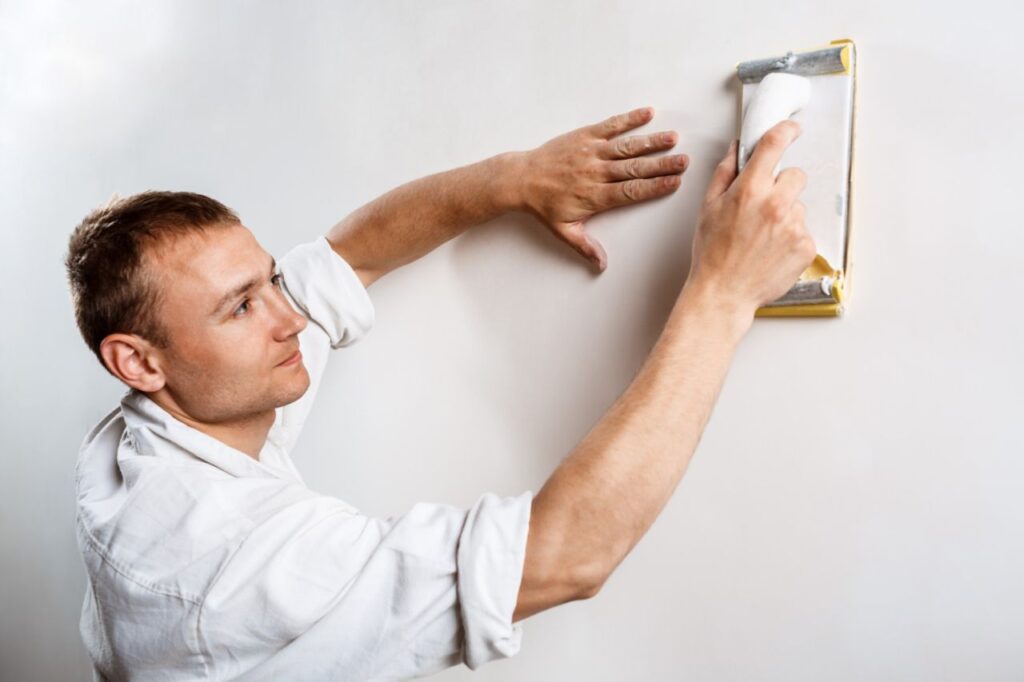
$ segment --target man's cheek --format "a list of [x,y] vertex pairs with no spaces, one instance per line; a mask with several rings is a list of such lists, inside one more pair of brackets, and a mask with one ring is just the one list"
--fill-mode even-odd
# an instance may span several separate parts
[[236,340],[232,345],[224,360],[225,366],[231,367],[234,371],[246,374],[257,374],[266,373],[273,367],[273,360],[269,355],[265,346],[250,336]]

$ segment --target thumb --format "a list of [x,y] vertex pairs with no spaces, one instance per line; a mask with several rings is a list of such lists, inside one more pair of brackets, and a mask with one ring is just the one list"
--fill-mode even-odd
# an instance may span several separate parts
[[598,267],[599,271],[604,271],[607,266],[607,254],[600,243],[586,233],[581,222],[577,222],[566,225],[557,231],[560,238],[571,246],[585,258]]
[[727,191],[729,187],[737,176],[737,148],[738,142],[734,139],[730,144],[726,154],[715,169],[709,183],[705,197],[705,203],[710,202],[717,198]]

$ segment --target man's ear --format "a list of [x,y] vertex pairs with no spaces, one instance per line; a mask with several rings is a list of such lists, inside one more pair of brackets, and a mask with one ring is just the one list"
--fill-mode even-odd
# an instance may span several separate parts
[[158,391],[165,385],[166,379],[161,368],[158,355],[151,343],[134,334],[114,333],[104,338],[100,345],[100,353],[106,366],[113,375],[129,386],[145,393]]

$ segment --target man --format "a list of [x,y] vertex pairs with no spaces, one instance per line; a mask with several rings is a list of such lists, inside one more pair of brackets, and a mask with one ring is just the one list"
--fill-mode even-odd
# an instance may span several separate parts
[[736,173],[735,142],[714,172],[700,213],[690,273],[661,336],[632,384],[540,489],[509,499],[485,494],[470,510],[421,503],[400,518],[370,519],[343,501],[307,489],[288,455],[314,398],[330,350],[357,342],[373,325],[374,311],[365,289],[386,273],[421,256],[469,227],[511,210],[527,210],[602,270],[606,253],[584,231],[585,220],[601,210],[670,194],[689,163],[686,155],[649,156],[675,147],[676,133],[623,136],[653,118],[651,109],[639,109],[558,137],[530,152],[506,154],[404,185],[352,213],[321,239],[293,250],[276,264],[230,210],[210,198],[188,193],[148,192],[115,202],[88,215],[72,236],[67,261],[79,328],[104,367],[131,390],[85,440],[77,468],[78,536],[89,578],[81,632],[98,674],[107,679],[398,679],[427,674],[464,661],[472,668],[519,651],[522,619],[562,603],[592,597],[653,522],[682,476],[706,422],[734,351],[759,305],[784,293],[815,254],[797,198],[806,180],[797,169],[771,173],[799,127],[786,121],[767,133],[742,175]]

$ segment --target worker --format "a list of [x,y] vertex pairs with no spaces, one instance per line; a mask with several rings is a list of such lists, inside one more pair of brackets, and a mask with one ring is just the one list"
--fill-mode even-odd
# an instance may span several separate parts
[[756,308],[784,294],[816,255],[799,198],[807,179],[799,169],[773,170],[800,127],[788,120],[768,131],[743,172],[737,173],[735,141],[714,170],[697,221],[689,273],[657,341],[632,383],[540,487],[509,498],[485,493],[468,509],[421,502],[401,515],[374,519],[341,499],[310,489],[289,455],[317,394],[330,352],[363,340],[375,321],[368,289],[375,281],[469,229],[511,211],[527,211],[602,272],[608,264],[605,250],[587,231],[587,219],[605,210],[667,196],[678,188],[691,159],[671,151],[679,141],[676,131],[626,135],[653,120],[647,106],[568,133],[529,151],[507,153],[405,184],[351,213],[325,235],[274,260],[234,211],[212,198],[189,192],[150,191],[115,200],[89,213],[73,232],[66,261],[78,328],[103,367],[127,388],[122,401],[87,435],[77,462],[77,536],[89,579],[80,628],[98,677],[110,680],[146,679],[379,680],[421,676],[463,663],[474,669],[520,651],[523,619],[570,601],[593,598],[658,516],[687,469],[738,343],[751,326]]

